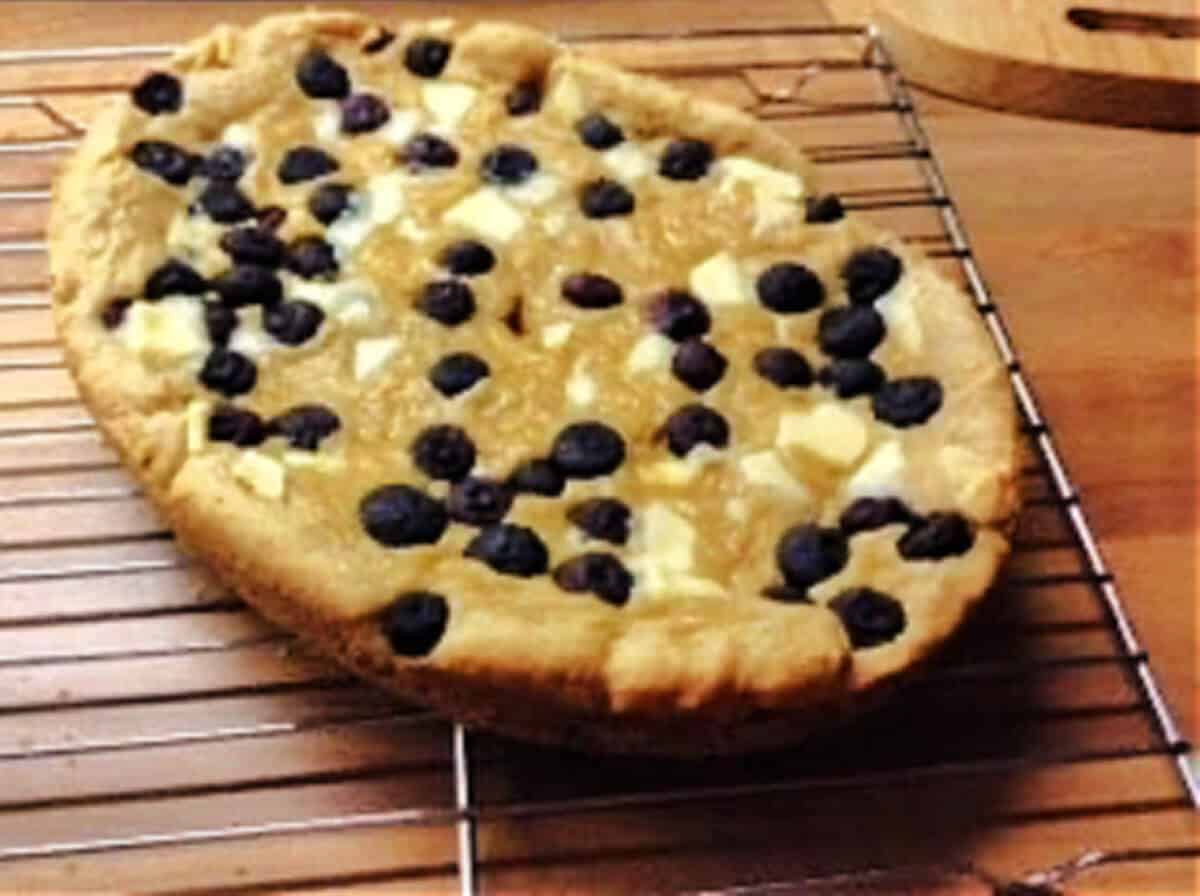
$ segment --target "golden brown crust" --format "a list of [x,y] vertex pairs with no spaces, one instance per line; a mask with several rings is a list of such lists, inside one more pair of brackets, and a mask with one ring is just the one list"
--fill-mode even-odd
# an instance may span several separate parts
[[[173,189],[135,170],[126,159],[133,140],[163,135],[163,127],[119,102],[102,114],[56,182],[50,228],[55,315],[72,373],[101,426],[182,541],[251,603],[367,678],[461,719],[527,738],[597,749],[682,755],[728,752],[784,743],[859,709],[943,644],[986,590],[1008,550],[1004,529],[1015,510],[1015,418],[1008,382],[986,333],[964,296],[895,240],[860,221],[846,220],[816,238],[801,224],[782,226],[772,251],[796,244],[833,263],[858,247],[884,243],[904,260],[909,273],[903,326],[938,348],[937,369],[946,385],[945,406],[935,425],[896,436],[906,452],[928,454],[940,446],[961,452],[941,467],[957,472],[911,483],[923,500],[963,508],[979,524],[976,545],[967,555],[932,564],[894,563],[895,527],[855,537],[854,557],[843,572],[812,589],[820,605],[845,588],[868,583],[901,595],[910,622],[907,636],[871,650],[852,652],[838,618],[821,606],[764,601],[754,594],[687,604],[638,601],[618,611],[597,601],[562,596],[549,583],[507,580],[520,599],[496,595],[497,579],[473,566],[460,574],[462,586],[448,594],[452,623],[436,651],[424,661],[397,659],[374,621],[382,596],[417,586],[447,566],[435,556],[415,553],[403,563],[359,533],[353,502],[320,516],[307,508],[329,504],[326,484],[289,498],[290,512],[242,487],[229,472],[236,449],[225,445],[189,454],[186,435],[187,406],[196,396],[195,368],[148,371],[97,323],[98,312],[115,296],[137,295],[148,272],[168,257],[160,234],[170,231],[179,201]],[[445,76],[452,80],[508,83],[546,73],[547,104],[567,121],[595,107],[622,109],[629,129],[688,135],[711,141],[722,155],[743,155],[796,175],[811,190],[813,170],[790,143],[745,114],[574,54],[535,32],[507,25],[449,26],[457,47]],[[351,14],[308,14],[271,18],[248,30],[223,28],[183,49],[172,67],[187,76],[188,110],[171,123],[170,139],[185,143],[213,143],[225,124],[269,103],[307,45],[360,45],[379,32],[375,24]],[[345,474],[337,489],[356,495],[385,472],[366,463]],[[907,375],[919,350],[885,349],[890,374]],[[766,541],[746,535],[760,567]],[[403,27],[398,43],[429,26]],[[316,475],[292,470],[298,483]]]

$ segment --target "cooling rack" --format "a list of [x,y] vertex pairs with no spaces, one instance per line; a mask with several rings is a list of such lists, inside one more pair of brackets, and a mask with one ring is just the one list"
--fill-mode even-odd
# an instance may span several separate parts
[[183,891],[373,887],[394,890],[788,893],[886,889],[888,880],[961,874],[964,861],[1035,855],[1084,867],[1192,859],[1191,812],[1200,800],[1184,740],[1172,718],[995,302],[987,287],[911,95],[871,28],[811,27],[614,33],[572,38],[611,58],[751,109],[802,144],[850,209],[900,231],[968,289],[1007,366],[1023,420],[1025,508],[1008,579],[935,668],[884,709],[832,740],[778,754],[687,764],[582,757],[508,743],[397,705],[296,648],[181,555],[98,437],[63,368],[47,308],[43,229],[50,175],[104,95],[127,87],[141,68],[171,47],[135,46],[0,54],[0,770],[0,888],[120,888]]

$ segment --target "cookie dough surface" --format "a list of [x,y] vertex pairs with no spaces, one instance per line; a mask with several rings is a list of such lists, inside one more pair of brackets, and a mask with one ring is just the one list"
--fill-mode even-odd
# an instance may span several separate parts
[[695,753],[775,741],[842,712],[941,644],[995,577],[1014,510],[1015,422],[1005,373],[969,300],[893,237],[841,213],[792,145],[743,114],[583,57],[532,31],[505,25],[432,22],[387,29],[353,15],[308,14],[271,18],[248,30],[222,29],[190,46],[101,117],[56,184],[51,234],[56,316],[82,395],[184,542],[251,601],[371,678],[467,718],[533,737],[621,749]]

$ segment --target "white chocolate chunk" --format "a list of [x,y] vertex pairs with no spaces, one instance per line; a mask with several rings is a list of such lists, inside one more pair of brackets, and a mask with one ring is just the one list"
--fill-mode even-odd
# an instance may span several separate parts
[[371,316],[371,306],[366,300],[359,298],[349,300],[336,314],[337,320],[349,326],[361,325],[369,321]]
[[570,122],[576,121],[585,114],[585,100],[581,89],[576,78],[568,72],[559,76],[551,88],[543,104],[546,109],[557,113]]
[[914,354],[920,354],[924,347],[924,339],[915,302],[915,286],[910,278],[906,277],[889,292],[876,301],[875,306],[886,323],[888,335],[907,351]]
[[566,344],[574,327],[570,322],[562,322],[545,326],[541,329],[541,345],[546,348],[558,348]]
[[317,452],[294,450],[284,451],[282,457],[284,464],[288,467],[305,469],[320,473],[334,474],[346,469],[345,459],[340,455],[330,455]]
[[877,447],[867,460],[846,483],[846,491],[850,498],[903,496],[904,491],[904,476],[906,464],[902,447],[898,441],[892,440]]
[[643,466],[638,469],[638,476],[647,482],[670,486],[682,486],[690,483],[709,465],[724,459],[725,455],[723,451],[710,445],[701,444],[694,447],[685,458],[666,458]]
[[517,201],[527,205],[540,205],[546,203],[556,195],[560,186],[560,180],[553,175],[539,171],[523,183],[505,188],[505,195]]
[[382,127],[377,133],[383,139],[397,146],[401,146],[409,140],[416,131],[420,121],[420,115],[414,110],[406,109],[404,110],[394,110],[387,124]]
[[233,147],[243,152],[247,152],[253,149],[257,141],[257,134],[255,129],[242,122],[233,122],[223,130],[220,142],[225,145]]
[[372,376],[382,369],[390,360],[399,348],[399,340],[394,337],[360,339],[355,345],[354,358],[354,373],[356,380],[362,381]]
[[586,407],[593,404],[598,394],[598,386],[595,379],[589,375],[582,366],[577,366],[566,385],[566,394],[569,402],[576,407]]
[[[364,304],[369,311],[374,306],[375,288],[368,280],[350,280],[327,283],[316,281],[304,281],[285,273],[284,278],[287,285],[289,298],[299,298],[317,305],[330,316],[339,317],[343,312]],[[350,312],[355,315],[361,312]]]
[[702,469],[699,465],[690,463],[685,459],[667,458],[638,468],[638,475],[642,480],[650,483],[676,487],[689,484],[698,476]]
[[607,168],[623,181],[634,182],[649,174],[653,169],[653,163],[651,159],[642,149],[639,145],[627,140],[600,153],[601,159]]
[[281,347],[272,337],[263,330],[258,321],[248,322],[243,318],[243,322],[234,332],[229,343],[230,349],[253,359],[258,359]]
[[769,197],[755,195],[755,221],[753,232],[755,236],[760,236],[764,233],[790,220],[798,217],[801,207],[792,201]]
[[525,220],[521,213],[506,200],[494,188],[482,188],[462,199],[444,214],[443,219],[446,223],[461,226],[484,238],[500,243],[506,243],[512,240],[524,226]]
[[282,463],[266,455],[254,450],[246,450],[241,452],[231,468],[234,478],[262,497],[278,501],[283,497],[286,479],[286,469]]
[[204,276],[212,277],[228,269],[229,260],[227,255],[219,249],[219,241],[224,232],[225,228],[205,215],[191,215],[184,213],[174,216],[167,235],[167,245],[170,256],[184,260]]
[[645,564],[664,570],[676,572],[689,572],[694,564],[695,530],[687,520],[662,502],[651,502],[635,524],[635,533],[642,549],[642,559]]
[[681,573],[669,573],[663,577],[661,588],[663,594],[674,596],[708,598],[723,598],[728,597],[728,591],[718,583],[708,579]]
[[422,103],[439,126],[451,130],[455,129],[474,104],[478,93],[477,88],[464,84],[451,82],[431,81],[422,85],[421,91]]
[[808,411],[786,413],[780,417],[777,444],[781,446],[797,445],[809,453],[832,465],[845,468],[851,466],[859,459],[866,447],[868,436],[866,426],[855,413],[835,404],[822,404]]
[[692,291],[710,305],[733,305],[745,303],[749,300],[737,262],[728,252],[723,251],[714,255],[693,269],[689,276],[689,284]]
[[314,117],[313,123],[314,131],[318,140],[327,143],[335,141],[339,138],[341,131],[341,118],[339,108],[336,104],[330,104]]
[[340,259],[348,257],[380,226],[391,222],[400,216],[406,208],[405,188],[406,176],[403,172],[395,171],[371,177],[361,192],[353,195],[348,206],[336,220],[327,228],[326,238],[334,247]]
[[811,500],[811,493],[803,483],[796,479],[782,462],[776,452],[769,450],[743,456],[738,465],[747,482],[772,489],[784,493],[793,498]]
[[762,163],[747,157],[725,157],[719,164],[720,171],[726,176],[719,190],[728,191],[730,185],[739,182],[748,183],[757,195],[796,200],[802,197],[805,192],[803,180],[797,175]]
[[369,219],[376,224],[382,224],[394,221],[406,208],[405,192],[406,174],[400,170],[373,176],[367,183],[368,209]]
[[188,403],[185,411],[186,445],[189,454],[194,454],[202,451],[208,442],[208,423],[212,408],[212,403],[201,399],[194,399]]
[[675,343],[666,337],[656,332],[651,332],[644,336],[637,342],[627,358],[626,367],[629,373],[636,374],[656,370],[664,370],[669,368],[675,349]]
[[179,296],[168,296],[156,302],[135,302],[130,306],[120,330],[122,339],[126,346],[148,366],[159,368],[169,366],[206,353],[209,345],[204,319],[203,303],[195,297]]

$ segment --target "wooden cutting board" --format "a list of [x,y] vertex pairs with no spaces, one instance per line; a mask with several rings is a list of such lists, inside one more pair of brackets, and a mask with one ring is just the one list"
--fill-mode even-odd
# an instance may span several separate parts
[[1196,0],[829,0],[829,8],[842,22],[871,20],[880,27],[906,77],[925,88],[990,107],[1050,117],[1175,130],[1200,130],[1200,6]]

